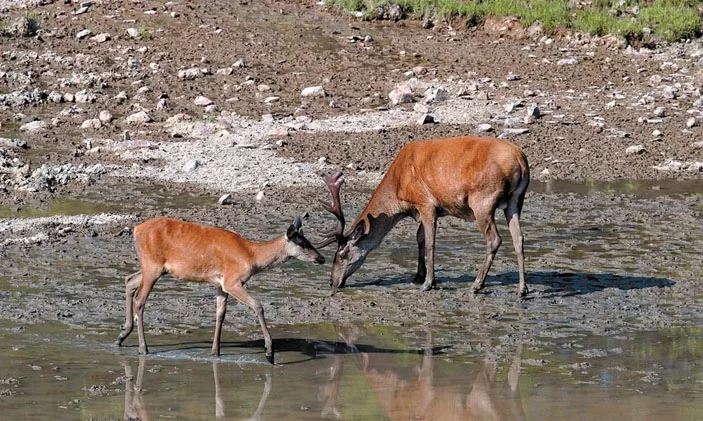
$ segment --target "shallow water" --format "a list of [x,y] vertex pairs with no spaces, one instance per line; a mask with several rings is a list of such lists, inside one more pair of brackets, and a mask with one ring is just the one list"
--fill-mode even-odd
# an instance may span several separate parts
[[[213,287],[160,280],[146,306],[146,334],[152,355],[138,358],[136,332],[119,349],[112,346],[123,318],[123,276],[135,269],[136,261],[129,236],[69,236],[57,243],[1,250],[0,284],[0,401],[5,419],[213,418],[316,419],[702,419],[703,413],[703,297],[700,293],[703,228],[697,221],[703,205],[689,185],[672,188],[672,195],[624,194],[615,189],[577,193],[550,192],[530,193],[523,218],[531,295],[523,302],[517,301],[515,263],[504,222],[499,222],[504,239],[483,293],[475,296],[468,291],[485,246],[474,224],[449,218],[440,221],[437,248],[438,290],[423,294],[407,281],[416,267],[415,224],[404,220],[348,283],[348,287],[331,296],[327,287],[330,266],[313,266],[294,261],[254,277],[249,291],[265,305],[278,365],[266,365],[260,331],[251,310],[232,302],[224,327],[222,357],[215,362],[209,355],[215,306]],[[150,205],[198,206],[212,198],[193,197],[171,198],[157,191],[134,193],[154,198]],[[250,215],[251,225],[268,227],[259,236],[276,235],[269,213]],[[322,218],[313,214],[310,223]]]
[[[577,334],[561,340],[534,338],[526,342],[488,346],[477,340],[456,341],[424,329],[367,327],[363,325],[280,325],[274,337],[278,365],[265,364],[259,341],[223,342],[223,356],[218,360],[209,357],[210,345],[205,331],[196,331],[185,337],[164,335],[152,344],[152,355],[137,358],[135,345],[116,350],[106,343],[104,335],[76,334],[63,326],[47,325],[32,326],[20,331],[5,323],[0,363],[4,419],[81,419],[158,418],[203,419],[219,416],[229,419],[359,419],[698,419],[703,416],[703,328],[694,328],[639,332],[609,339]],[[464,353],[455,353],[456,347],[469,349]],[[505,359],[495,358],[500,352],[509,356]]]

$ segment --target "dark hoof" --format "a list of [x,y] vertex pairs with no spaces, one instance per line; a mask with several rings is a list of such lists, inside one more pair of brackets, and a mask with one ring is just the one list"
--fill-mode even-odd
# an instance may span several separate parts
[[266,355],[266,358],[269,363],[269,364],[274,365],[275,365],[274,360],[274,356],[272,355]]
[[420,277],[416,276],[410,281],[414,284],[419,285],[424,283],[424,277]]

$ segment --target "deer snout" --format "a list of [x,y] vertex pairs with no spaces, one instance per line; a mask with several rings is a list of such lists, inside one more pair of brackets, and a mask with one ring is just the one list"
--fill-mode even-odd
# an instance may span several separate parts
[[318,255],[314,260],[314,263],[317,264],[323,264],[325,263],[325,259],[322,255]]

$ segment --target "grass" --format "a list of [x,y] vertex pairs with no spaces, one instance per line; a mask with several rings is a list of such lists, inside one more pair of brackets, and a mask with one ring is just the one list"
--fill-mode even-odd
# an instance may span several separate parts
[[363,18],[369,20],[378,19],[378,9],[396,3],[401,9],[405,18],[418,19],[430,17],[435,18],[454,18],[463,19],[469,27],[478,25],[488,16],[513,16],[520,19],[525,28],[538,21],[548,33],[560,29],[575,30],[594,35],[619,34],[627,36],[640,36],[647,31],[661,40],[670,42],[700,37],[703,29],[698,0],[625,0],[594,0],[587,6],[580,7],[572,6],[570,0],[526,0],[522,1],[510,0],[328,0],[331,4],[351,12],[360,12]]

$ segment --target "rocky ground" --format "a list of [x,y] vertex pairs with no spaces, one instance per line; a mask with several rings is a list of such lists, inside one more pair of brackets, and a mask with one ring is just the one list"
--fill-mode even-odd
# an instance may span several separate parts
[[[358,210],[398,150],[410,140],[468,134],[509,138],[525,150],[534,180],[572,180],[576,181],[689,179],[696,190],[703,175],[703,45],[700,40],[652,49],[630,47],[616,37],[546,36],[536,27],[526,32],[510,20],[496,20],[469,31],[458,22],[436,21],[428,30],[419,22],[364,22],[312,1],[265,2],[95,1],[0,2],[3,32],[0,59],[0,202],[5,219],[0,220],[0,247],[6,280],[16,287],[29,271],[37,284],[49,289],[63,265],[95,277],[121,277],[136,266],[127,227],[147,217],[163,214],[237,228],[250,237],[272,235],[306,210],[313,230],[330,223],[315,202],[327,194],[317,173],[343,167],[348,178],[343,197],[351,211]],[[534,233],[531,266],[536,302],[532,318],[562,311],[577,326],[607,332],[592,316],[607,307],[608,318],[621,327],[655,328],[672,323],[656,304],[664,290],[675,306],[687,305],[682,319],[690,320],[701,303],[687,294],[700,279],[700,268],[691,263],[700,248],[700,197],[643,199],[530,194],[526,205],[540,234]],[[381,323],[403,323],[407,307],[439,317],[462,309],[461,303],[476,301],[478,323],[515,311],[512,284],[495,297],[475,298],[469,293],[467,276],[447,271],[449,287],[422,297],[399,295],[415,286],[397,286],[399,275],[386,272],[372,302],[363,288],[356,295],[320,296],[319,283],[305,286],[291,302],[272,286],[263,289],[286,303],[267,308],[274,320],[291,322],[368,317]],[[82,283],[65,285],[60,300],[36,293],[20,308],[12,305],[2,313],[15,320],[58,319],[79,325],[93,319],[94,311],[110,309],[98,322],[108,325],[121,318],[121,286],[119,281],[106,292],[82,295]],[[187,329],[212,316],[210,307],[193,311],[178,289],[160,308],[159,326],[173,325],[170,313]],[[111,215],[15,219],[35,212],[58,213],[55,203],[69,200],[72,214],[114,208]],[[600,255],[572,249],[574,244],[593,235]],[[657,246],[641,249],[630,244],[629,227]],[[673,241],[685,263],[669,267],[667,241]],[[618,285],[637,308],[623,308]],[[230,206],[212,206],[224,194],[231,194]],[[294,276],[283,269],[284,286],[294,288]],[[595,275],[571,277],[560,272],[571,270]],[[26,269],[37,259],[44,262],[36,272]],[[497,272],[514,270],[507,259]],[[556,242],[566,251],[546,252]],[[401,225],[399,237],[406,235],[413,228]],[[584,308],[573,315],[573,300]],[[559,231],[564,237],[550,237],[549,230]],[[631,270],[639,276],[613,275]],[[620,247],[635,252],[616,255]],[[248,324],[258,336],[254,318]]]

